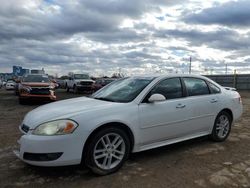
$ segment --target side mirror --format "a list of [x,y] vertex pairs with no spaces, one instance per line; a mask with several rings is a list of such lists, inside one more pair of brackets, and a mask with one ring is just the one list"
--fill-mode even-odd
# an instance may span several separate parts
[[154,94],[150,96],[148,100],[150,103],[158,102],[165,101],[166,100],[165,96],[164,96],[161,94]]

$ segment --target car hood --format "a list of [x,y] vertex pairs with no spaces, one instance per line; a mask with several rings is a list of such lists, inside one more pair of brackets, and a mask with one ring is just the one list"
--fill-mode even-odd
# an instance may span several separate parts
[[85,97],[78,97],[80,98],[69,99],[51,103],[46,105],[41,106],[29,112],[25,117],[23,123],[24,124],[30,127],[30,129],[33,129],[38,125],[45,122],[52,121],[57,119],[61,119],[65,118],[66,119],[70,118],[75,115],[86,112],[105,108],[105,109],[110,107],[111,105],[118,104],[118,103],[103,101]]
[[93,80],[89,79],[75,79],[75,81],[79,82],[83,81],[88,82],[95,82]]
[[50,83],[48,83],[36,82],[22,82],[22,85],[26,86],[35,87],[48,87],[52,84]]

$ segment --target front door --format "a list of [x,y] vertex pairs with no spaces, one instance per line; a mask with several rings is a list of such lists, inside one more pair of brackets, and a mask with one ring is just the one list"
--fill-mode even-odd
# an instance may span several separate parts
[[[157,84],[145,98],[143,102],[139,106],[139,110],[140,134],[140,141],[141,145],[146,145],[152,143],[163,141],[168,139],[172,139],[186,135],[190,128],[187,121],[190,115],[190,105],[188,101],[183,94],[183,90],[180,78],[170,78],[161,81]],[[152,95],[157,93],[165,96],[166,100],[161,102],[150,103],[146,100]]]

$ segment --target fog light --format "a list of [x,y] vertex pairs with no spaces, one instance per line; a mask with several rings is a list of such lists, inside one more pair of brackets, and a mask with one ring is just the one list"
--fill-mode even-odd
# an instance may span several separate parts
[[26,160],[35,161],[52,161],[58,159],[63,154],[62,152],[52,153],[30,153],[26,152],[23,154],[23,158]]

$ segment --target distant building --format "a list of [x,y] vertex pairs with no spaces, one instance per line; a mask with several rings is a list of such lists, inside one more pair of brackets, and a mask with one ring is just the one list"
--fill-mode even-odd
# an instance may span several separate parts
[[13,79],[13,74],[11,73],[0,73],[0,80],[6,80]]
[[25,69],[20,66],[13,66],[13,73],[12,71],[13,76],[18,77],[18,76],[22,76],[26,74],[29,74],[30,70],[29,69]]
[[32,71],[31,69],[31,74],[45,74],[45,73],[44,69],[39,70],[37,69],[33,69]]
[[20,66],[13,66],[12,69],[13,70],[12,73],[0,73],[0,80],[4,80],[13,79],[24,76],[24,75],[32,73],[30,74],[45,74],[45,72],[43,68],[41,70],[37,69],[30,70],[30,69],[23,68]]
[[23,75],[31,73],[30,72],[30,70],[28,69],[22,69],[23,71]]

